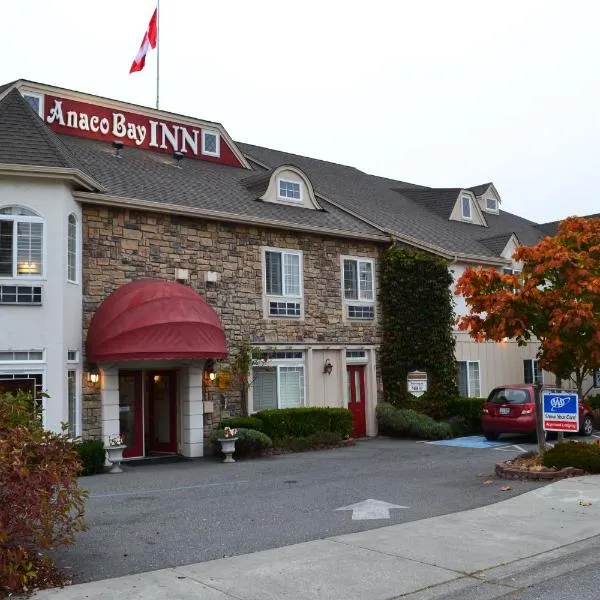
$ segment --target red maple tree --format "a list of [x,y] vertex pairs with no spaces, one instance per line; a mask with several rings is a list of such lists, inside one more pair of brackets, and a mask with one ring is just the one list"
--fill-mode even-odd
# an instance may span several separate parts
[[514,338],[520,346],[537,339],[541,345],[538,356],[542,368],[553,373],[562,379],[573,379],[581,399],[592,389],[583,390],[584,379],[600,366],[600,218],[586,218],[572,217],[560,222],[556,236],[544,238],[532,247],[519,246],[512,258],[523,263],[523,271],[518,274],[503,274],[492,268],[468,268],[457,282],[456,293],[462,295],[470,309],[469,315],[458,318],[459,329],[468,331],[475,340],[501,341],[505,338]]

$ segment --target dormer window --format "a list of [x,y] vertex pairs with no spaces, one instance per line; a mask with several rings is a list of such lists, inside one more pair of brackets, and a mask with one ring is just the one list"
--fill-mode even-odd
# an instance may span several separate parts
[[466,196],[462,196],[462,218],[465,220],[472,220],[472,216],[471,199],[470,197],[465,195]]
[[218,133],[212,131],[204,130],[202,132],[202,154],[209,156],[220,157],[220,138]]
[[488,198],[490,197],[486,198],[486,211],[496,213],[498,213],[498,201],[494,198]]
[[42,97],[41,95],[29,92],[23,92],[22,95],[25,100],[34,110],[42,118]]
[[279,179],[278,186],[278,197],[283,200],[300,201],[302,200],[301,195],[301,185],[299,182],[282,179]]

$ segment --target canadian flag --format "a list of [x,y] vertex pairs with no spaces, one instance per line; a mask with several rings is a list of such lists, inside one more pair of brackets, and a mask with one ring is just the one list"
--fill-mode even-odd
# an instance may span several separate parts
[[149,50],[156,48],[157,40],[157,33],[158,29],[157,24],[157,9],[155,9],[150,20],[147,31],[145,33],[140,47],[130,69],[130,74],[134,72],[140,71],[144,68],[146,55]]

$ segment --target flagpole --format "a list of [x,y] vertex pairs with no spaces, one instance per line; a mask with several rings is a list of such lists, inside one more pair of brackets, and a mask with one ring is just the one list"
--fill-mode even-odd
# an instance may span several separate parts
[[160,0],[157,0],[157,35],[156,44],[157,54],[156,77],[156,109],[159,109],[159,76],[160,68],[159,70],[160,60],[160,45],[159,41],[160,31]]

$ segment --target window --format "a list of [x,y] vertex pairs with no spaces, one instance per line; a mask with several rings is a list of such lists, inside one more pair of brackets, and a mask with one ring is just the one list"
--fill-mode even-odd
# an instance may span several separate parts
[[374,276],[373,278],[374,265],[373,261],[369,259],[365,259],[343,258],[343,297],[347,304],[347,316],[351,319],[374,319]]
[[346,360],[349,361],[365,361],[366,359],[366,352],[363,350],[347,350],[346,353]]
[[488,198],[490,197],[486,198],[486,209],[487,211],[497,213],[498,211],[498,204],[496,199],[494,198]]
[[278,186],[278,196],[280,199],[296,201],[301,201],[301,186],[299,182],[292,181],[281,179],[279,179]]
[[67,247],[67,278],[69,282],[77,283],[77,221],[74,214],[70,214],[68,218]]
[[472,218],[471,205],[471,198],[468,196],[462,196],[462,218],[466,220],[471,220]]
[[543,383],[543,374],[541,369],[539,365],[539,361],[535,359],[526,359],[523,361],[524,371],[524,383],[529,384],[534,384]]
[[40,277],[43,273],[43,220],[32,211],[19,207],[5,207],[0,209],[0,277]]
[[218,133],[210,131],[202,130],[202,154],[211,156],[220,157],[220,137]]
[[[303,357],[303,352],[281,353],[267,353],[263,355],[269,362],[276,361],[268,366],[254,367],[253,372],[253,410],[258,411],[269,408],[287,408],[300,407],[304,405],[305,387]],[[282,355],[290,355],[289,358],[283,358]],[[277,356],[277,358],[268,358],[271,356]]]
[[[31,390],[29,383],[33,386],[37,408],[43,409],[44,405],[42,394],[44,390],[44,377],[43,373],[38,371],[18,370],[12,370],[9,372],[4,372],[0,371],[0,385],[2,381],[17,381],[26,385],[18,385],[18,389],[24,389]],[[42,416],[43,424],[45,425],[43,414]]]
[[23,97],[25,100],[33,109],[38,115],[38,116],[43,117],[42,112],[42,96],[37,94],[29,93],[23,93]]
[[593,376],[593,387],[596,388],[600,388],[600,368],[598,369],[594,369]]
[[42,301],[42,286],[26,286],[4,285],[0,284],[0,304],[38,305],[41,305]]
[[302,256],[301,252],[265,250],[265,288],[268,306],[268,315],[273,316],[301,317],[302,312]]
[[79,430],[78,419],[77,390],[77,370],[69,370],[67,373],[67,396],[68,418],[68,431],[71,438],[77,437]]
[[79,361],[79,354],[77,350],[68,350],[67,353],[67,362],[74,363],[78,363]]
[[20,350],[14,351],[10,351],[0,351],[0,362],[4,363],[11,362],[44,362],[44,350]]
[[460,396],[471,397],[481,397],[480,369],[478,361],[457,361],[457,374],[459,393]]

